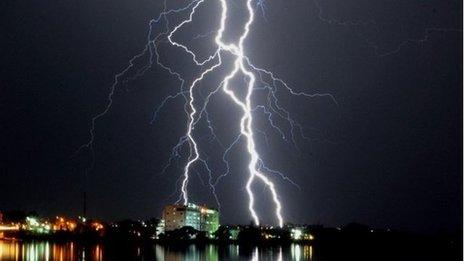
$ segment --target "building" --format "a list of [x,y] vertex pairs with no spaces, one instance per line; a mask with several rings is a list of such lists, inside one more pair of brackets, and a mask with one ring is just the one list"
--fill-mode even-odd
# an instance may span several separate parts
[[155,239],[159,239],[160,235],[165,232],[165,223],[164,219],[160,219],[156,227],[155,238]]
[[297,226],[289,228],[290,228],[290,235],[293,240],[298,241],[305,241],[314,240],[314,238],[312,234],[304,227],[300,227]]
[[170,231],[181,228],[186,226],[190,226],[199,231],[205,231],[210,235],[216,231],[219,227],[219,212],[215,209],[209,208],[206,206],[200,206],[190,203],[186,205],[178,204],[169,205],[164,208],[163,213],[164,227],[165,231]]
[[55,231],[67,231],[72,232],[76,229],[77,225],[77,222],[71,219],[64,217],[56,216],[55,220],[52,224],[52,229]]

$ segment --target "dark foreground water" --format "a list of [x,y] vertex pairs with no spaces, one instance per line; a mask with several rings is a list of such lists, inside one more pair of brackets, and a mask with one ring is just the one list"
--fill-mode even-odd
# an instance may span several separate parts
[[94,244],[80,244],[76,242],[65,242],[61,243],[42,241],[31,241],[27,242],[15,241],[0,241],[0,260],[89,260],[93,261],[108,260],[148,260],[165,261],[190,260],[194,261],[199,260],[206,260],[210,261],[221,260],[312,260],[312,246],[295,244],[284,247],[271,246],[265,247],[247,247],[235,245],[216,245],[212,244],[198,245],[165,246],[156,244],[142,244],[138,245],[134,244],[129,245],[117,244],[119,245],[98,243]]
[[315,246],[296,244],[292,244],[285,246],[265,246],[255,247],[232,245],[216,245],[212,244],[200,245],[183,245],[177,246],[153,244],[106,244],[102,243],[86,244],[75,242],[64,242],[60,243],[44,241],[0,241],[0,260],[88,260],[92,261],[111,260],[145,260],[168,261],[185,260],[189,261],[244,260],[262,261],[269,260],[304,260],[317,261],[340,260],[384,260],[388,261],[405,260],[411,261],[416,260],[460,260],[460,257],[448,249],[433,248],[423,245],[419,245],[412,248],[406,244],[377,246],[377,248],[364,244],[349,245],[345,244]]

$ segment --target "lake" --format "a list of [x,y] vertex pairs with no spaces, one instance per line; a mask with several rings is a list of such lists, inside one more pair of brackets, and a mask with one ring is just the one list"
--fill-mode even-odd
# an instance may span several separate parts
[[352,260],[401,261],[456,260],[462,260],[462,241],[458,240],[453,243],[425,240],[420,241],[397,238],[390,240],[377,241],[367,240],[362,241],[346,240],[337,243],[329,242],[314,245],[290,244],[283,246],[260,246],[256,247],[241,245],[192,244],[166,245],[151,243],[124,243],[114,244],[104,243],[82,244],[77,241],[64,242],[38,241],[24,241],[0,240],[0,260],[29,260],[40,261],[44,260],[97,261],[107,260],[184,261],[249,260],[255,261],[292,260],[299,261],[306,260],[313,261]]
[[166,246],[156,244],[124,245],[121,244],[117,245],[97,243],[95,244],[80,244],[76,242],[65,242],[61,243],[42,241],[32,241],[28,242],[14,241],[0,241],[0,260],[89,260],[93,261],[110,260],[150,260],[165,261],[190,260],[188,261],[205,260],[211,261],[220,260],[307,260],[312,260],[312,256],[313,246],[294,244],[284,247],[272,246],[274,247],[247,247],[235,245],[216,245],[212,244],[200,245]]

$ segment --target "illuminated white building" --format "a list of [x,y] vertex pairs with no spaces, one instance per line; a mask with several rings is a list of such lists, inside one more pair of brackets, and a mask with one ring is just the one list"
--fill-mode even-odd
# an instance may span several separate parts
[[194,204],[190,203],[186,205],[179,204],[175,204],[166,206],[163,211],[163,215],[164,225],[165,231],[170,231],[181,228],[186,226],[190,226],[199,231],[204,231],[210,234],[214,233],[218,229],[219,225],[219,214],[217,210],[209,208],[205,206],[198,206]]

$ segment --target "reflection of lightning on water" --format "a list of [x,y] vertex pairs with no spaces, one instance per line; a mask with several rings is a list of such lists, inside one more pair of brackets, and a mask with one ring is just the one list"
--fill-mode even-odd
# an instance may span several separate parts
[[[256,129],[254,125],[254,115],[264,115],[272,130],[276,131],[283,139],[296,147],[295,135],[308,140],[304,133],[303,127],[291,117],[290,112],[281,105],[277,96],[277,91],[282,90],[292,95],[309,98],[320,97],[327,97],[336,103],[334,97],[329,94],[312,94],[296,91],[270,71],[253,65],[250,58],[246,54],[244,44],[250,32],[250,28],[255,18],[254,9],[259,7],[264,17],[265,11],[264,0],[259,0],[254,6],[251,0],[245,0],[247,14],[247,18],[242,29],[242,33],[237,42],[229,43],[224,42],[223,38],[228,18],[228,3],[224,0],[218,0],[221,6],[220,15],[220,22],[218,28],[205,34],[199,34],[193,38],[199,40],[214,34],[214,41],[216,48],[212,55],[203,60],[198,59],[197,54],[187,46],[174,40],[176,32],[186,25],[192,22],[196,13],[208,0],[193,0],[183,7],[176,9],[167,9],[165,0],[163,12],[149,23],[148,41],[144,49],[130,60],[128,66],[116,76],[108,97],[108,101],[104,109],[92,118],[89,141],[80,147],[90,149],[93,153],[93,144],[95,136],[95,123],[108,112],[111,107],[115,90],[120,83],[124,83],[141,76],[155,64],[166,71],[179,82],[180,89],[166,96],[154,111],[152,123],[156,123],[157,118],[167,103],[175,99],[181,98],[185,101],[184,108],[187,118],[186,132],[172,149],[169,159],[162,169],[162,173],[166,172],[174,163],[178,163],[182,156],[181,149],[188,145],[189,154],[183,170],[183,174],[178,181],[181,185],[181,192],[179,200],[185,204],[189,202],[188,184],[190,176],[192,170],[197,173],[202,183],[210,187],[219,207],[219,201],[216,191],[216,187],[221,180],[230,173],[230,165],[228,159],[228,155],[241,139],[245,141],[248,154],[248,180],[246,184],[246,188],[249,199],[248,207],[255,224],[259,224],[259,217],[255,209],[256,202],[252,187],[255,182],[259,181],[268,188],[275,206],[274,211],[280,227],[283,225],[282,206],[276,187],[270,176],[274,175],[299,188],[289,177],[280,172],[267,167],[257,150],[255,133],[259,133],[267,140],[267,133],[262,130]],[[225,145],[218,139],[213,122],[208,114],[208,106],[213,96],[225,93],[241,111],[240,131],[229,145]],[[159,43],[167,43],[183,51],[190,56],[195,65],[202,69],[199,75],[186,87],[186,81],[182,75],[162,62],[159,55]],[[209,131],[209,141],[217,143],[223,150],[222,160],[226,170],[217,177],[213,177],[213,172],[209,166],[207,155],[202,151],[198,142],[201,137],[195,137],[193,131],[197,125],[204,122]],[[199,107],[194,91],[204,79],[219,67],[224,68],[223,57],[226,54],[233,57],[233,65],[228,74],[221,80],[216,88],[208,93]],[[230,81],[239,76],[244,78],[246,82],[246,93],[244,97],[239,97]],[[252,104],[254,91],[267,92],[267,102],[263,104]],[[187,17],[171,29],[169,22],[169,15],[181,16],[186,14]],[[148,63],[140,68],[136,69],[133,62],[148,55],[150,59]],[[208,175],[207,183],[202,179],[198,169],[200,165]],[[277,124],[275,118],[289,125],[289,132]],[[158,25],[162,26],[163,30],[154,36],[154,28]],[[127,78],[121,82],[122,76]]]
[[[252,256],[251,261],[258,261],[259,259],[259,251],[258,247],[255,247],[252,253]],[[280,246],[277,255],[277,257],[273,260],[282,261],[283,259],[282,250],[282,246],[281,248]],[[299,255],[295,255],[298,257],[299,259]]]

